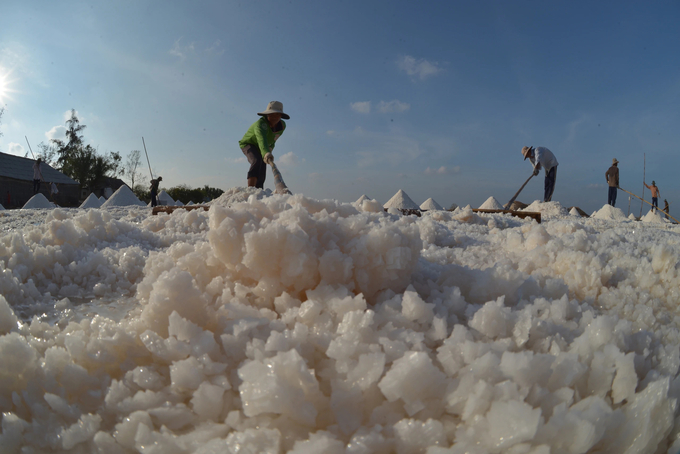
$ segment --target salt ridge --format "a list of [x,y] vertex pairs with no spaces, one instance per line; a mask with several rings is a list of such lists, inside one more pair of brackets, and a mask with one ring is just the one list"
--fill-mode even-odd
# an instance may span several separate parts
[[151,446],[162,452],[414,452],[441,453],[676,452],[680,446],[677,411],[680,329],[675,291],[680,285],[675,268],[680,255],[679,226],[548,216],[541,222],[494,214],[478,217],[471,208],[425,213],[422,217],[386,215],[377,201],[365,201],[360,206],[234,187],[213,203],[210,210],[177,210],[170,215],[153,216],[143,207],[115,207],[108,210],[9,210],[0,220],[0,362],[1,447],[12,452],[131,452]]

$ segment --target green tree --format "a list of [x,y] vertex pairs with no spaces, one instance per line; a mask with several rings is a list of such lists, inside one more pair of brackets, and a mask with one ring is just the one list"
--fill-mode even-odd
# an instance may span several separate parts
[[146,186],[141,184],[138,184],[132,188],[133,192],[138,199],[145,202],[149,203],[151,198],[150,195],[150,190]]
[[82,131],[87,127],[81,124],[74,109],[71,109],[71,116],[66,122],[66,141],[51,138],[52,146],[45,146],[41,149],[51,159],[56,154],[56,164],[63,173],[75,180],[83,186],[92,189],[104,187],[106,177],[116,177],[125,172],[122,163],[122,158],[119,152],[112,152],[102,155],[91,145],[83,145]]
[[212,200],[217,198],[221,196],[224,192],[222,189],[209,187],[210,186],[206,185],[202,188],[202,191],[208,200]]
[[57,154],[56,148],[52,145],[46,144],[44,142],[40,142],[37,146],[38,150],[40,150],[36,156],[36,158],[41,158],[42,162],[43,162],[53,167],[57,166],[56,158]]
[[186,185],[180,185],[166,190],[169,196],[175,200],[179,200],[186,205],[190,201],[192,201],[199,204],[219,197],[224,191],[218,188],[212,188],[207,185],[202,188],[193,189]]
[[57,164],[62,170],[62,172],[70,176],[75,165],[72,161],[81,150],[83,141],[82,132],[87,126],[81,125],[76,113],[75,109],[71,109],[71,116],[66,122],[67,129],[66,134],[67,141],[63,141],[59,139],[50,139],[54,145],[58,156],[57,160]]

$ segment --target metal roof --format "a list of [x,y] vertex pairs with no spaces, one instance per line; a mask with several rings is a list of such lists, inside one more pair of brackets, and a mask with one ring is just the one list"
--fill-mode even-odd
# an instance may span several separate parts
[[[5,177],[20,180],[33,181],[33,165],[36,160],[21,157],[0,152],[0,177]],[[54,182],[58,184],[69,184],[78,185],[79,183],[43,162],[41,162],[41,171],[45,182]]]

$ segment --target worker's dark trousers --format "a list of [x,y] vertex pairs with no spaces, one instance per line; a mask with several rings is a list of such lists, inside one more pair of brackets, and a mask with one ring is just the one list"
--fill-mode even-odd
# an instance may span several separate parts
[[546,175],[545,179],[544,192],[544,202],[550,202],[555,188],[556,176],[556,172],[557,166],[550,169]]
[[257,178],[256,188],[263,189],[266,176],[267,166],[264,162],[259,148],[251,145],[247,145],[241,149],[251,166],[247,174],[247,178]]
[[40,190],[41,180],[39,179],[34,179],[33,182],[33,193],[34,195],[38,193]]
[[658,209],[658,198],[656,197],[652,197],[652,202],[653,208],[652,206],[652,211],[654,211],[654,208]]
[[615,204],[617,196],[617,188],[615,187],[609,187],[608,198],[608,202],[606,202],[614,208]]

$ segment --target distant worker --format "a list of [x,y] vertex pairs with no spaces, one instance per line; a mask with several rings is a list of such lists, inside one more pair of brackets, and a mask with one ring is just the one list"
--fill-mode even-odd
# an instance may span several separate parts
[[651,190],[652,194],[652,210],[653,212],[655,207],[658,211],[658,200],[660,193],[660,192],[654,181],[652,181],[652,185],[650,186],[643,182],[643,183],[647,188]]
[[665,218],[668,219],[669,219],[669,204],[667,200],[665,198],[664,200],[664,206]]
[[38,158],[35,162],[33,166],[33,173],[34,171],[33,180],[33,195],[37,194],[40,190],[40,185],[43,178],[41,171],[41,158]]
[[268,104],[266,111],[257,114],[263,117],[251,125],[243,137],[239,142],[239,146],[250,164],[250,168],[247,174],[247,186],[263,189],[266,176],[266,164],[274,163],[274,158],[272,154],[275,144],[286,128],[286,124],[282,119],[290,119],[289,115],[283,113],[283,104],[278,101],[273,101]]
[[550,202],[555,188],[556,178],[556,171],[558,163],[553,153],[548,149],[544,147],[525,147],[522,148],[522,153],[525,161],[528,157],[534,169],[533,174],[534,176],[538,175],[540,169],[543,168],[545,170],[544,191],[544,202]]
[[158,205],[158,202],[157,197],[159,185],[162,180],[162,176],[160,176],[156,179],[152,179],[151,182],[150,186],[151,200],[151,206],[154,207]]
[[52,202],[55,202],[56,196],[57,195],[59,191],[57,186],[55,182],[52,182],[50,185],[50,195]]
[[614,158],[612,166],[608,170],[605,175],[609,187],[608,198],[608,202],[606,202],[614,208],[617,196],[617,190],[619,186],[619,172],[618,165],[619,161]]

